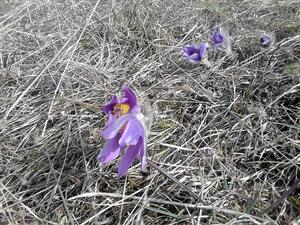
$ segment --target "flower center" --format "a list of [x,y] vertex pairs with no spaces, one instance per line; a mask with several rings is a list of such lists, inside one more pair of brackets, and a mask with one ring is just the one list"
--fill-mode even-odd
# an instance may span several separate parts
[[127,114],[130,110],[130,105],[126,103],[118,103],[120,104],[116,104],[113,108],[113,112],[112,112],[114,116],[121,116]]
[[[113,108],[113,111],[112,112],[114,116],[119,117],[126,114],[130,111],[130,105],[126,103],[118,103],[120,104],[116,104]],[[120,134],[122,134],[126,128],[127,127],[127,123],[123,125],[119,131]]]

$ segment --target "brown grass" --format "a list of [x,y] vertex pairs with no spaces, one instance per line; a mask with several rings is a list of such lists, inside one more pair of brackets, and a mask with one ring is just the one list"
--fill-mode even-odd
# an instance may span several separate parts
[[[296,1],[228,1],[108,1],[96,0],[42,1],[29,0],[17,2],[1,14],[0,98],[0,224],[203,224],[291,224],[299,213],[300,190],[296,188],[288,197],[280,200],[277,205],[261,215],[262,211],[277,201],[300,177],[299,136],[300,97],[299,93],[300,55],[300,8]],[[104,143],[99,134],[106,121],[105,115],[100,112],[100,106],[108,101],[112,94],[119,92],[125,83],[133,88],[142,102],[147,98],[155,110],[156,118],[148,141],[147,152],[149,158],[165,172],[178,180],[201,198],[201,204],[193,198],[187,190],[148,165],[146,173],[141,173],[138,162],[130,169],[126,178],[118,179],[116,175],[118,159],[104,167],[98,164],[96,157]],[[220,24],[227,29],[231,35],[235,57],[229,58],[222,53],[210,53],[211,69],[201,65],[191,65],[182,58],[182,46],[208,40],[215,27]],[[277,41],[270,49],[261,49],[258,43],[259,34],[274,30]]]

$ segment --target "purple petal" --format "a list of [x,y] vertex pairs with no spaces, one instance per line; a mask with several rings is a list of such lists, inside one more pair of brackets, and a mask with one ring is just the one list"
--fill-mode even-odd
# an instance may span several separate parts
[[134,118],[135,117],[131,114],[127,114],[123,116],[122,116],[107,126],[106,126],[102,132],[102,137],[106,139],[110,139],[116,136],[121,128],[125,125],[126,122],[132,118]]
[[118,169],[118,176],[121,177],[125,175],[128,170],[129,167],[131,166],[139,152],[142,142],[142,138],[140,138],[137,144],[129,146],[127,150],[121,160]]
[[118,143],[120,136],[121,135],[116,135],[115,137],[107,141],[104,147],[100,153],[97,158],[97,160],[103,164],[104,164],[115,159],[115,158],[119,156],[121,149],[120,145]]
[[117,117],[115,116],[110,112],[108,114],[108,120],[106,124],[106,126],[110,126],[109,125],[116,121]]
[[145,141],[144,137],[141,145],[140,152],[139,152],[140,154],[141,168],[143,172],[145,170],[146,162],[147,164],[146,159],[146,150],[145,145],[146,147]]
[[188,45],[183,48],[184,54],[187,58],[188,57],[197,51],[197,48],[193,45]]
[[137,107],[137,99],[135,94],[134,93],[129,87],[125,86],[123,89],[124,94],[123,97],[124,102],[128,103],[131,109],[132,112],[132,109],[136,109]]
[[266,35],[262,35],[260,38],[260,42],[262,46],[266,46],[270,45],[271,41],[271,38],[270,37]]
[[184,53],[183,55],[188,61],[188,59],[190,55],[191,54]]
[[201,59],[203,59],[204,55],[205,57],[206,51],[209,46],[207,43],[201,43],[199,49],[199,51]]
[[143,137],[144,135],[144,131],[143,126],[140,121],[137,118],[133,117],[135,118],[130,119],[126,125],[126,127],[122,134],[121,139],[120,137],[119,143],[121,146],[132,145],[136,145],[138,141],[141,136]]
[[201,57],[199,53],[196,53],[192,55],[188,58],[191,62],[198,63],[200,62],[202,58]]
[[221,33],[220,31],[216,31],[211,37],[211,39],[213,42],[217,44],[218,42],[219,44],[222,43],[224,41],[224,37]]
[[115,95],[113,95],[112,100],[107,104],[101,107],[101,110],[106,113],[108,114],[109,113],[112,111],[114,106],[119,103],[118,97]]

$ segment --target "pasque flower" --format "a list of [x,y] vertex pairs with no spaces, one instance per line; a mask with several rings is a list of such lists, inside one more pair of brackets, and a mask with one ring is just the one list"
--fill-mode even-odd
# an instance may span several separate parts
[[261,47],[265,48],[270,47],[273,43],[274,45],[275,40],[275,36],[274,32],[272,32],[270,33],[263,34],[259,37],[261,38],[259,39]]
[[211,40],[212,40],[214,44],[213,43],[213,48],[217,48],[219,46],[223,43],[225,38],[224,34],[221,33],[219,29],[218,31],[217,31],[211,36]]
[[140,158],[142,170],[145,168],[146,162],[146,138],[147,132],[143,121],[144,117],[140,111],[140,107],[138,104],[137,99],[134,93],[128,86],[123,88],[123,94],[122,98],[118,98],[115,94],[110,102],[102,107],[102,111],[108,114],[108,121],[102,133],[102,137],[107,141],[104,147],[97,158],[100,163],[104,164],[117,158],[122,152],[123,154],[118,169],[118,176],[121,177],[125,175],[129,168],[133,163],[136,157]]
[[199,47],[198,47],[195,45],[188,45],[183,48],[183,55],[187,61],[194,63],[197,63],[201,62],[205,58],[207,49],[210,46],[206,43],[201,43]]
[[211,39],[212,43],[213,41],[213,46],[211,46],[215,49],[217,49],[225,51],[228,55],[232,53],[231,46],[231,40],[229,35],[227,31],[220,27],[212,34]]

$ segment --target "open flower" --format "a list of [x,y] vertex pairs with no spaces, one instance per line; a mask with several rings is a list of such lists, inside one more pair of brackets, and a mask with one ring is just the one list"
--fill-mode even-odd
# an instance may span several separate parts
[[203,61],[204,57],[205,59],[207,48],[210,46],[206,43],[203,43],[198,47],[194,45],[187,45],[185,48],[184,46],[183,53],[184,51],[183,55],[187,61],[194,63],[198,63],[202,61]]
[[231,40],[229,35],[227,31],[220,27],[215,32],[211,37],[211,39],[213,43],[213,48],[216,49],[220,50],[225,51],[226,54],[229,55],[232,53],[231,46]]
[[275,42],[275,36],[274,32],[270,32],[272,33],[266,33],[261,35],[259,40],[260,42],[261,47],[266,48],[267,48],[274,44]]
[[102,133],[102,137],[107,141],[104,147],[96,159],[103,164],[116,159],[123,151],[124,153],[118,168],[118,176],[121,177],[125,175],[129,168],[133,163],[136,157],[139,156],[141,163],[142,170],[144,170],[146,163],[146,129],[143,121],[144,117],[140,112],[140,108],[138,104],[137,99],[133,91],[127,87],[123,87],[123,96],[120,100],[115,94],[110,102],[102,107],[102,111],[108,114],[108,121]]

